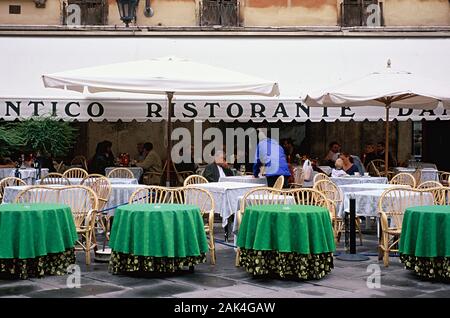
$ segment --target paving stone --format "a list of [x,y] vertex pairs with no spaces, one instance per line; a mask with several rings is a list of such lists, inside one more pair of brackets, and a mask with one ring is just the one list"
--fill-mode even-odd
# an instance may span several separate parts
[[216,276],[199,274],[198,275],[192,274],[194,275],[189,275],[178,277],[171,278],[168,280],[178,282],[179,281],[208,288],[219,288],[231,286],[238,284],[236,281]]
[[28,294],[34,291],[40,290],[42,288],[34,284],[30,284],[28,281],[28,284],[13,285],[9,285],[0,287],[0,297],[9,296],[15,296]]
[[312,285],[306,286],[306,285],[302,288],[294,290],[295,294],[296,292],[297,297],[306,298],[328,298],[343,297],[347,297],[352,294],[352,292],[328,287],[315,285],[311,286]]
[[35,298],[62,298],[83,297],[100,294],[113,292],[121,290],[122,288],[113,285],[99,284],[89,284],[87,285],[82,285],[81,288],[64,288],[49,290],[40,291],[27,294],[27,296]]
[[94,273],[90,272],[85,274],[81,277],[84,277],[100,282],[108,283],[120,286],[128,287],[143,286],[155,285],[164,282],[164,279],[152,277],[133,276],[129,275],[122,274],[114,275],[108,272],[102,272]]
[[164,297],[176,295],[182,293],[190,292],[196,290],[194,287],[185,285],[185,284],[164,283],[153,286],[147,287],[140,287],[134,288],[121,294],[121,297],[130,298],[138,298],[142,297],[146,298],[159,297]]
[[450,298],[450,287],[445,288],[447,289],[432,292],[418,295],[414,297],[427,298]]

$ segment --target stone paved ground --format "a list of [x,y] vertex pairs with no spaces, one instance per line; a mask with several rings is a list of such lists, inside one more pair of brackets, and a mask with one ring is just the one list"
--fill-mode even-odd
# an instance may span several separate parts
[[[90,297],[105,298],[116,297],[133,298],[137,297],[214,298],[272,298],[363,297],[392,297],[399,298],[422,297],[450,297],[450,285],[425,281],[419,279],[401,265],[397,257],[392,257],[390,267],[386,268],[372,255],[369,261],[359,262],[346,262],[335,259],[335,267],[329,275],[321,280],[307,281],[299,281],[276,279],[253,278],[242,269],[234,266],[234,249],[217,243],[217,264],[213,266],[206,264],[197,265],[194,273],[184,272],[174,275],[141,277],[121,275],[111,275],[107,270],[107,263],[94,263],[89,266],[84,265],[84,254],[77,253],[77,263],[81,268],[81,288],[68,288],[66,284],[67,276],[51,276],[40,279],[16,280],[0,279],[0,297],[31,297],[35,298],[50,297],[58,298],[65,297]],[[369,275],[366,268],[371,264],[379,264],[381,269],[381,288],[371,289],[367,287],[367,279]],[[376,253],[376,235],[365,234],[363,246],[358,246],[358,252]],[[338,248],[338,252],[343,252],[342,241]],[[223,238],[223,233],[218,233],[217,238]]]

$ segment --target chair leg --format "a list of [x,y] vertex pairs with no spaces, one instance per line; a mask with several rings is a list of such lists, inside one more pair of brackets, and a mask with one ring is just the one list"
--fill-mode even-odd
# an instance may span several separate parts
[[239,260],[240,262],[240,250],[241,249],[237,248],[235,261],[235,265],[236,267],[240,267]]
[[358,232],[359,240],[360,238],[360,243],[361,247],[363,245],[363,241],[361,229],[361,223],[359,218],[354,219],[356,220],[356,227]]
[[381,234],[381,236],[379,240],[378,249],[378,259],[379,261],[383,259],[383,251],[384,245],[383,234]]
[[384,252],[383,263],[384,261],[384,266],[387,267],[389,266],[389,249],[386,249]]
[[86,255],[86,265],[90,265],[91,260],[90,259],[91,240],[92,231],[90,231],[85,233],[86,239],[85,251]]

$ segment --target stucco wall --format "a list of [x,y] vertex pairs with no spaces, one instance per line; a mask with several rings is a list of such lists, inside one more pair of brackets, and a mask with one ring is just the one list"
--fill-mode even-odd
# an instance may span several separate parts
[[450,1],[446,0],[384,0],[384,17],[386,26],[450,26]]
[[[0,0],[0,24],[27,25],[60,25],[61,11],[61,5],[59,0],[47,0],[45,8],[36,8],[35,3],[31,0]],[[9,5],[21,5],[21,14],[9,14]]]
[[[154,15],[151,17],[147,17],[144,15],[145,1],[140,1],[137,11],[137,25],[144,26],[194,26],[198,25],[197,18],[196,0],[151,0],[151,6],[154,11]],[[109,0],[109,10],[108,25],[122,25],[123,23],[120,19],[119,11],[118,10],[116,0]]]
[[336,0],[245,0],[241,6],[241,17],[244,26],[332,26],[338,25],[338,13]]

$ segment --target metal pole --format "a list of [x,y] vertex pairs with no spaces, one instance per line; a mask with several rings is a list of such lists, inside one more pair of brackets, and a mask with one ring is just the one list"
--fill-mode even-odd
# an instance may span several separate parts
[[356,217],[356,199],[352,196],[349,200],[350,206],[349,204],[350,210],[349,214],[350,240],[350,254],[345,254],[339,255],[335,258],[344,261],[364,261],[369,260],[369,257],[364,255],[358,254],[356,252],[356,223],[355,225]]
[[355,205],[356,207],[356,202],[355,198],[350,198],[349,202],[350,206],[349,205],[350,211],[350,254],[356,254],[356,230],[355,226],[356,210]]
[[389,149],[389,115],[390,103],[386,104],[386,115],[385,132],[386,136],[385,137],[385,176],[388,177],[388,167],[389,163],[388,161],[389,155],[388,157]]
[[166,186],[169,187],[171,186],[170,179],[171,156],[172,143],[171,139],[172,125],[171,119],[172,121],[172,101],[174,93],[175,92],[166,92],[168,101],[168,105],[167,134],[167,140],[168,148],[167,146],[166,172]]

